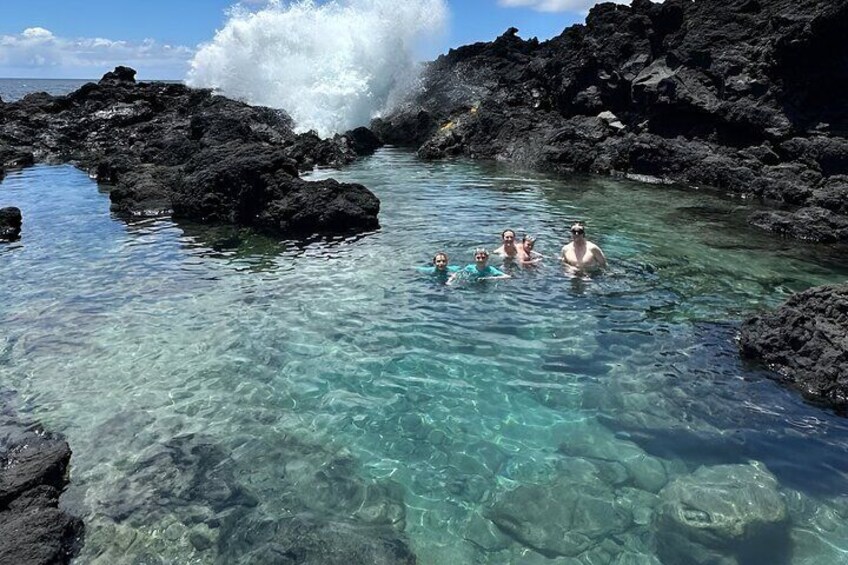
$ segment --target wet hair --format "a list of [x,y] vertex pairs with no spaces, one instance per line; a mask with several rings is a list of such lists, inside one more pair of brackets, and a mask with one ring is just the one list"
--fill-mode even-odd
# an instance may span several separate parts
[[447,263],[449,257],[448,256],[446,252],[441,251],[436,253],[433,257],[432,262],[435,264],[436,261],[439,256],[444,256]]
[[481,254],[485,255],[488,259],[489,253],[487,249],[483,248],[476,248],[474,252],[475,257],[476,259],[476,255]]
[[522,239],[523,242],[530,242],[532,243],[536,241],[536,237],[532,235],[528,234],[525,234]]
[[570,229],[582,229],[585,233],[586,228],[584,223],[580,221],[576,221],[571,227]]
[[501,234],[501,238],[503,239],[506,233],[511,232],[515,237],[515,231],[511,229],[505,229]]

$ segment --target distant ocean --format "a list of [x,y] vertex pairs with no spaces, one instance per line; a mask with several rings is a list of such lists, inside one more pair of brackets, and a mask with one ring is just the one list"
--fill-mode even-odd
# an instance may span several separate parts
[[[63,95],[75,91],[83,85],[89,82],[96,82],[100,79],[38,79],[16,78],[0,78],[0,98],[5,102],[10,102],[18,100],[30,93],[39,92],[45,92],[52,95]],[[179,81],[162,81],[165,82],[181,82]]]

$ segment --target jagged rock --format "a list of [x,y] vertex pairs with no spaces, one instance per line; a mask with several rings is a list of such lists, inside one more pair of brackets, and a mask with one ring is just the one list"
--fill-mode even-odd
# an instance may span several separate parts
[[0,562],[18,565],[48,565],[68,563],[78,552],[81,546],[84,527],[81,521],[59,509],[59,497],[68,482],[68,466],[71,454],[68,444],[62,439],[46,432],[38,426],[22,423],[3,412],[0,404],[0,541]]
[[669,565],[700,564],[742,565],[746,563],[783,563],[789,548],[789,523],[786,503],[777,488],[777,480],[760,464],[701,467],[693,473],[674,480],[660,492],[660,502],[655,511],[658,553],[663,563]]
[[20,209],[13,207],[0,208],[0,241],[13,241],[19,238],[22,225],[22,215]]
[[[386,142],[419,146],[419,155],[428,159],[462,156],[513,161],[523,166],[663,179],[699,186],[706,185],[784,206],[824,208],[834,216],[826,221],[836,226],[848,222],[845,200],[830,180],[848,173],[848,110],[838,92],[848,90],[848,47],[841,31],[848,16],[848,0],[774,0],[766,3],[749,0],[667,0],[663,3],[635,0],[630,7],[605,2],[592,8],[584,25],[572,26],[550,41],[522,40],[513,29],[494,41],[456,48],[427,66],[420,89],[373,124],[374,132]],[[587,131],[586,117],[598,117],[603,124]],[[848,232],[836,229],[834,238],[848,241]],[[783,229],[786,236],[807,237],[803,233]]]
[[135,78],[136,72],[134,69],[124,66],[118,66],[112,71],[105,73],[101,79],[99,84],[122,83],[122,82],[129,83],[135,83]]
[[[282,111],[249,105],[179,84],[135,83],[135,70],[119,66],[96,83],[89,83],[67,96],[29,95],[20,101],[0,106],[0,156],[6,166],[26,166],[38,161],[71,162],[89,171],[92,177],[108,185],[113,210],[124,216],[151,216],[174,213],[179,216],[207,222],[232,222],[279,234],[339,233],[372,230],[378,226],[379,200],[363,186],[326,181],[311,183],[300,180],[299,172],[317,166],[339,166],[374,151],[381,142],[364,127],[326,140],[311,133],[295,135],[291,118]],[[197,163],[209,168],[203,172]]]
[[779,211],[761,211],[750,214],[748,220],[751,224],[771,232],[799,239],[818,242],[835,242],[848,240],[848,217],[834,213],[826,209],[818,207],[805,207],[793,212]]
[[743,323],[740,335],[740,347],[743,356],[763,362],[775,371],[782,380],[798,388],[810,397],[842,407],[848,406],[848,285],[818,287],[796,294],[773,312],[753,317]]

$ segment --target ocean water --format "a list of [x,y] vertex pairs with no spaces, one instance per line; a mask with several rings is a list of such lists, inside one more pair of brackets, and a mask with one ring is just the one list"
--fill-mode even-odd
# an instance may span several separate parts
[[[73,450],[72,483],[62,502],[87,520],[86,546],[76,563],[269,563],[302,559],[307,547],[355,562],[392,562],[392,540],[404,539],[421,563],[658,563],[663,550],[658,491],[703,469],[725,473],[744,488],[763,488],[771,479],[750,479],[751,468],[774,477],[789,528],[753,554],[736,554],[737,563],[839,564],[848,562],[848,421],[808,402],[739,361],[734,340],[739,320],[809,286],[846,280],[848,262],[844,247],[799,245],[770,237],[744,224],[751,204],[710,194],[593,177],[559,178],[470,162],[420,162],[409,152],[388,148],[343,170],[320,170],[310,177],[362,182],[382,199],[381,230],[357,237],[292,241],[264,237],[239,228],[199,226],[162,219],[125,223],[110,216],[108,198],[85,174],[70,167],[41,166],[9,173],[0,186],[0,204],[20,206],[25,221],[21,241],[0,248],[0,388],[15,390],[14,405],[67,437]],[[586,221],[589,238],[602,246],[611,263],[608,273],[590,278],[570,276],[551,258],[535,269],[511,269],[513,279],[447,287],[415,271],[443,248],[455,265],[470,262],[475,246],[495,247],[504,227],[538,235],[537,250],[555,256],[575,219]],[[376,552],[366,559],[350,548],[365,546]]]
[[16,101],[22,98],[27,94],[35,92],[45,92],[52,95],[64,95],[76,90],[88,82],[96,82],[95,78],[91,80],[75,79],[31,79],[9,78],[0,78],[0,98],[5,102],[11,102]]

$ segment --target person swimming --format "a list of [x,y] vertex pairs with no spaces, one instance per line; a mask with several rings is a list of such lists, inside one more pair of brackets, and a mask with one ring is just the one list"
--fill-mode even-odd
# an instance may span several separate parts
[[535,237],[529,234],[525,234],[518,248],[518,253],[516,257],[519,262],[524,265],[532,265],[540,263],[544,257],[541,253],[534,251],[534,247],[536,239]]
[[506,229],[501,233],[502,242],[501,246],[494,250],[494,254],[505,258],[514,259],[518,256],[519,250],[515,243],[516,235],[514,231],[510,229]]
[[582,271],[602,269],[606,267],[606,258],[600,247],[585,238],[585,226],[580,221],[571,226],[570,230],[572,238],[571,242],[563,246],[561,253],[561,258],[564,263],[574,270]]
[[507,274],[493,266],[488,265],[489,253],[485,248],[477,248],[474,255],[475,263],[467,265],[465,268],[451,275],[448,284],[450,284],[454,281],[461,275],[471,280],[487,280],[511,278],[511,275]]
[[432,260],[432,266],[419,268],[420,272],[436,276],[442,278],[448,278],[450,274],[457,272],[461,269],[459,266],[449,266],[449,256],[444,252],[440,251],[435,254]]

